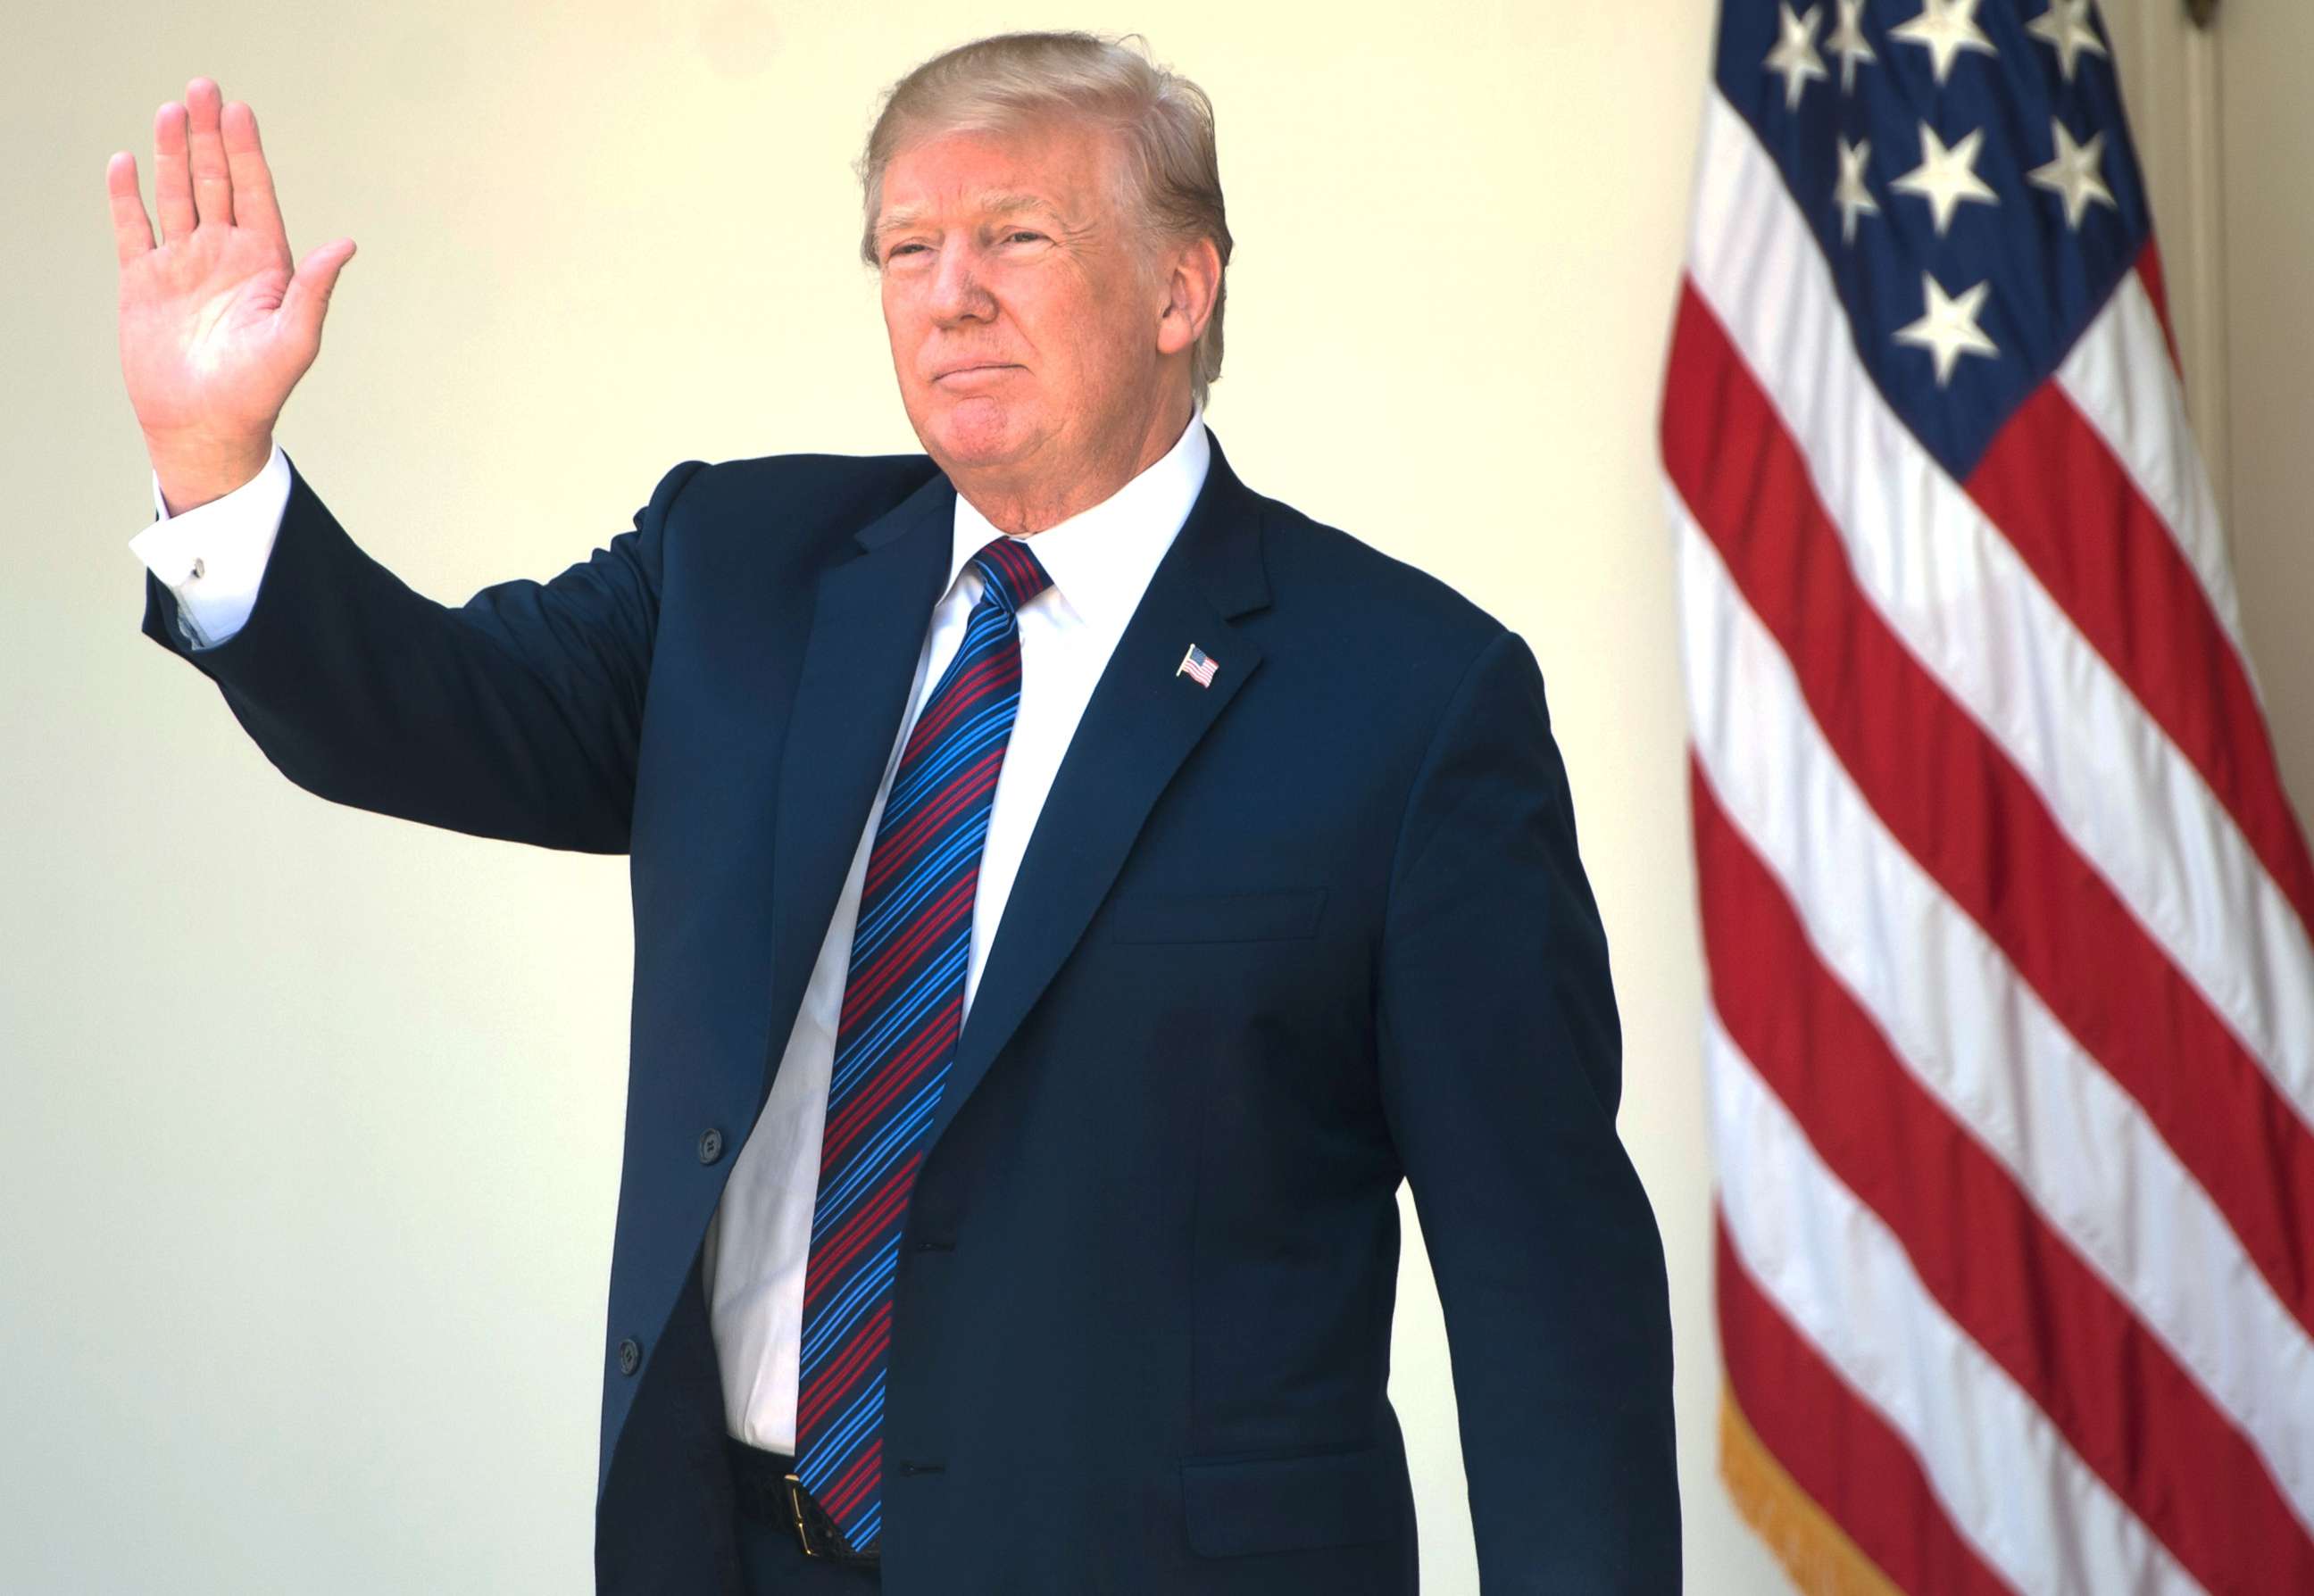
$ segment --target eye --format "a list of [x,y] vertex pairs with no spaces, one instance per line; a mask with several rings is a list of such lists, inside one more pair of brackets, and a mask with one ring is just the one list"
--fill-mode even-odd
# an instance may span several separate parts
[[1030,230],[1016,230],[1007,234],[1007,242],[1020,239],[1026,239],[1042,241],[1045,235]]
[[922,249],[922,245],[914,243],[905,243],[896,246],[888,253],[887,260],[895,259],[909,251]]

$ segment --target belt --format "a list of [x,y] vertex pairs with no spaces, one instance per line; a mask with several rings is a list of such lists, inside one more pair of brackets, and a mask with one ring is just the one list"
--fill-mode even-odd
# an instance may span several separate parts
[[764,1507],[793,1526],[806,1556],[859,1565],[880,1566],[880,1548],[861,1552],[852,1549],[834,1521],[793,1472],[795,1457],[758,1448],[727,1434],[725,1440],[736,1489],[746,1503]]

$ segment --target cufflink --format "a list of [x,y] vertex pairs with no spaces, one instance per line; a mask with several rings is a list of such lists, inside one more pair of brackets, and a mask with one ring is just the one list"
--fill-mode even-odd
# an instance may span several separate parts
[[196,556],[192,561],[188,579],[201,578],[205,573],[205,565],[203,560],[199,557]]

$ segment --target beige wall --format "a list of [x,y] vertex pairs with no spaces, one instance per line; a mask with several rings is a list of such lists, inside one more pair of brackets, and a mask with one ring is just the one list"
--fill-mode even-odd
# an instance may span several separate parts
[[2230,508],[2244,627],[2274,730],[2284,776],[2301,816],[2314,812],[2314,556],[2309,507],[2314,501],[2314,317],[2307,295],[2314,271],[2314,102],[2305,94],[2305,68],[2314,58],[2314,7],[2287,0],[2228,0],[2219,34],[2223,88],[2219,122],[2224,220],[2223,287]]
[[[104,160],[130,146],[150,187],[152,110],[202,73],[259,109],[296,246],[356,237],[321,359],[286,416],[282,441],[360,542],[420,590],[450,602],[502,577],[551,575],[622,528],[668,463],[795,449],[908,449],[869,278],[856,263],[851,161],[881,84],[948,43],[1007,26],[1136,27],[1214,94],[1235,233],[1229,362],[1209,418],[1248,481],[1448,578],[1525,634],[1542,663],[1614,951],[1629,1048],[1623,1128],[1662,1220],[1673,1273],[1691,1590],[1732,1596],[1781,1590],[1766,1557],[1732,1520],[1710,1469],[1718,1374],[1708,1310],[1708,1199],[1671,563],[1654,475],[1652,419],[1682,243],[1711,7],[1703,0],[1541,6],[1514,0],[1365,8],[1188,0],[1153,12],[888,2],[880,5],[410,4],[332,17],[278,0],[179,7],[132,1],[101,13],[13,7],[1,122],[8,292],[0,301],[0,439],[15,514],[0,598],[0,745],[15,751],[0,811],[11,847],[0,904],[0,1043],[9,1089],[0,1152],[0,1584],[31,1592],[567,1592],[586,1588],[603,1297],[617,1176],[630,951],[623,864],[481,842],[322,804],[274,773],[204,679],[137,634],[142,570],[124,544],[149,518],[146,468],[117,375]],[[1445,1343],[1410,1204],[1393,1384],[1416,1467],[1426,1590],[1475,1592]],[[2308,567],[2280,512],[2303,462],[2283,445],[2244,498],[2252,627],[2277,705],[2314,690],[2314,646],[2286,612]],[[2284,316],[2283,268],[2235,279]],[[2278,399],[2304,364],[2265,374]]]

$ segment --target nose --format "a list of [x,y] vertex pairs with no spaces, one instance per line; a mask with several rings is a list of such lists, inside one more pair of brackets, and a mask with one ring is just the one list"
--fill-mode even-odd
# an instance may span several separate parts
[[941,251],[930,288],[928,308],[938,322],[944,325],[958,322],[985,322],[994,318],[995,307],[994,297],[978,280],[978,254],[970,241],[958,241]]

